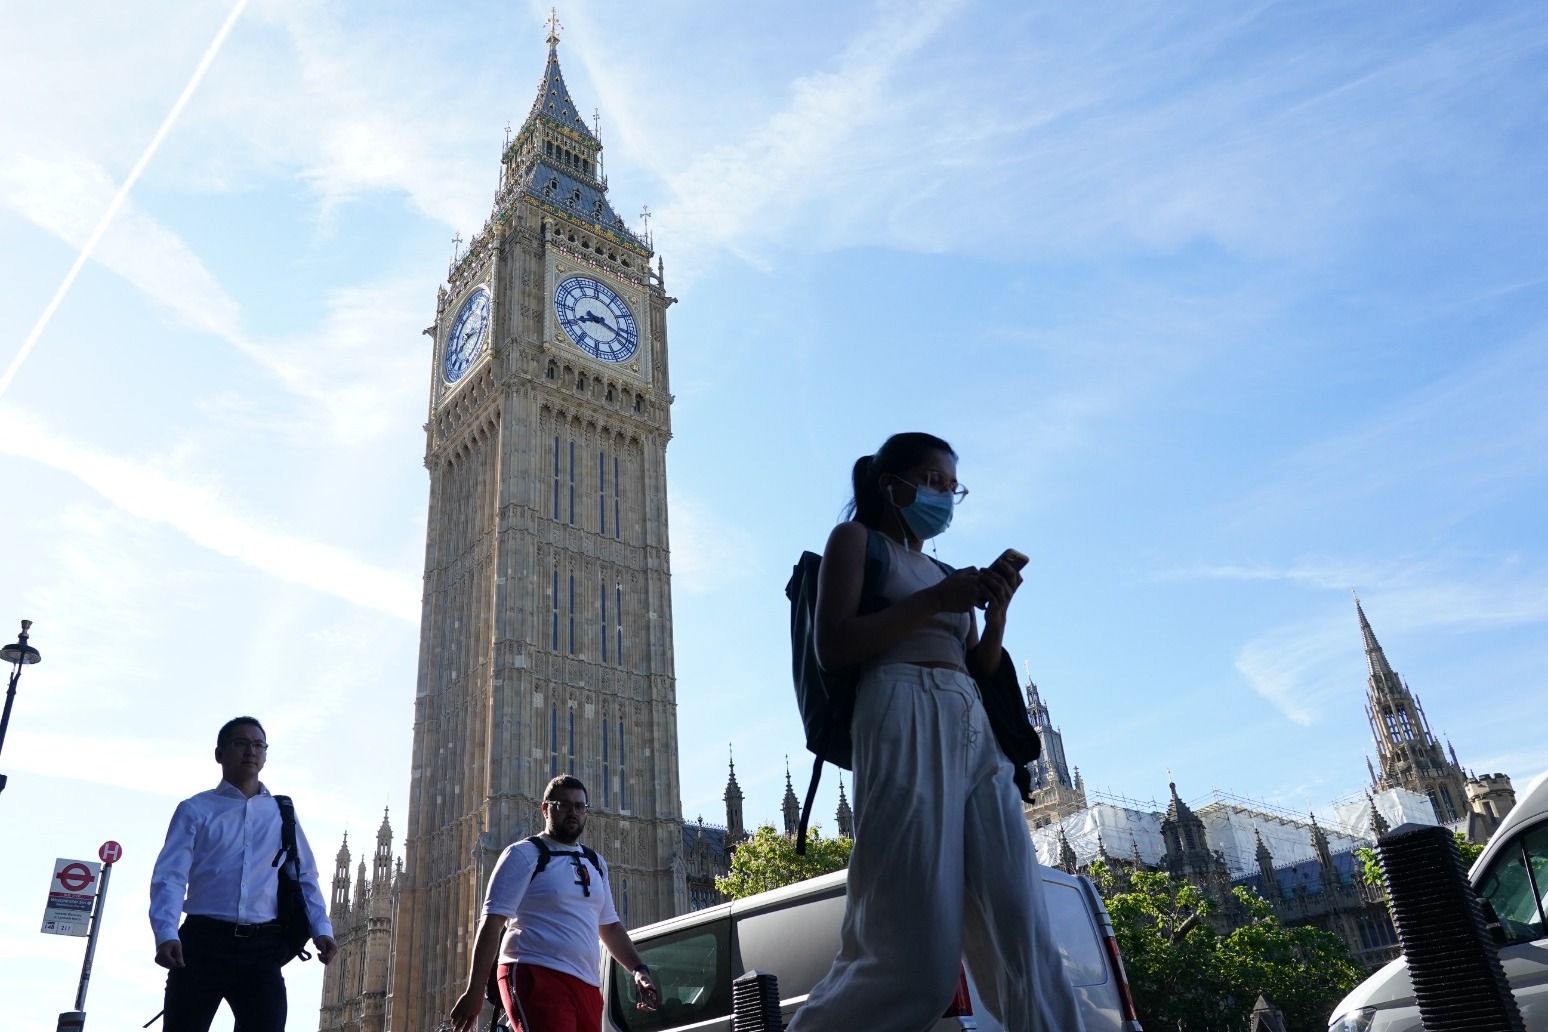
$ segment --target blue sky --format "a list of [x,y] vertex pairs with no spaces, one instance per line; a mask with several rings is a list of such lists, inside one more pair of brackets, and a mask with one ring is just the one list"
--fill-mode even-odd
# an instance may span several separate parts
[[[1547,12],[1519,6],[1135,3],[1100,7],[967,1],[747,4],[569,4],[559,53],[578,107],[599,110],[613,207],[633,220],[647,204],[669,291],[674,433],[669,455],[683,814],[719,822],[728,745],[753,819],[776,817],[788,751],[799,782],[806,764],[789,689],[784,580],[801,549],[820,545],[846,496],[849,465],[896,429],[930,429],[955,443],[970,495],[938,553],[957,565],[987,561],[1009,544],[1033,556],[1007,641],[1038,682],[1090,787],[1163,799],[1169,771],[1186,800],[1220,789],[1331,818],[1330,802],[1364,785],[1364,665],[1349,589],[1357,588],[1389,657],[1469,767],[1526,780],[1548,764],[1532,701],[1548,664],[1548,416]],[[144,910],[147,873],[175,800],[214,783],[213,730],[236,711],[262,715],[274,744],[266,781],[293,794],[326,870],[347,827],[357,861],[387,805],[403,830],[426,499],[422,454],[435,297],[453,247],[488,216],[505,126],[526,116],[543,66],[545,5],[249,1],[212,51],[235,5],[195,1],[9,5],[0,50],[0,115],[0,365],[15,368],[0,397],[2,632],[29,617],[45,663],[25,672],[0,766],[12,779],[0,802],[0,998],[21,1002],[11,1027],[46,1031],[71,1003],[83,942],[37,934],[52,860],[123,842],[88,1006],[94,1027],[144,1022],[160,1005]],[[144,166],[50,319],[39,322],[121,187]],[[315,1027],[316,964],[292,974],[292,1029]],[[204,58],[207,70],[167,124]]]

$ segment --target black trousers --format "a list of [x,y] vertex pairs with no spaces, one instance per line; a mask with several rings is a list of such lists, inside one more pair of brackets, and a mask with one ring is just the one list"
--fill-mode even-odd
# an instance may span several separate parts
[[228,923],[189,915],[178,932],[186,966],[168,971],[162,1032],[207,1032],[222,1000],[228,1003],[235,1019],[235,1032],[285,1032],[287,1001],[281,964],[287,958],[279,936],[271,934],[237,937]]

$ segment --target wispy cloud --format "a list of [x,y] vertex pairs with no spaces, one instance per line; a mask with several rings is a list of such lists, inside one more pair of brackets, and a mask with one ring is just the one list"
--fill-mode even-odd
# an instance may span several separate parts
[[0,410],[0,449],[13,456],[35,460],[77,478],[121,509],[149,521],[168,525],[201,546],[287,582],[312,588],[359,606],[412,622],[419,618],[419,579],[412,574],[378,569],[337,548],[268,529],[244,516],[215,488],[173,480],[157,463],[120,458],[72,441],[15,407]]
[[[1343,589],[1358,584],[1368,612],[1379,612],[1381,633],[1396,635],[1418,631],[1463,633],[1548,623],[1548,570],[1523,567],[1509,559],[1490,573],[1480,574],[1475,563],[1446,564],[1432,558],[1407,564],[1391,561],[1379,567],[1363,560],[1345,564],[1324,560],[1277,569],[1266,564],[1195,571],[1197,575],[1230,580],[1283,581],[1319,589]],[[1328,706],[1348,696],[1348,661],[1354,649],[1351,611],[1342,604],[1323,616],[1280,626],[1255,637],[1241,647],[1235,665],[1252,689],[1289,719],[1306,727],[1317,723]]]
[[790,100],[741,139],[692,158],[685,170],[668,178],[675,198],[658,213],[659,222],[691,272],[695,254],[723,246],[749,257],[748,241],[781,231],[815,195],[827,193],[826,175],[847,151],[847,140],[874,115],[884,99],[883,88],[909,58],[957,14],[963,5],[957,0],[893,4],[870,20],[870,27],[846,48],[833,71],[808,73],[790,84]]
[[134,165],[100,214],[59,287],[46,306],[11,362],[0,376],[0,397],[3,395],[39,339],[124,202],[199,85],[246,5],[247,0],[238,0],[197,64],[191,77]]

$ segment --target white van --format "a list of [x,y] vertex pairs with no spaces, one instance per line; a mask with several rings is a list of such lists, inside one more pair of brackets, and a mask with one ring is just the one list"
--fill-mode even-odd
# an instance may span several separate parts
[[[846,891],[845,872],[838,872],[630,931],[661,990],[661,1006],[655,1013],[634,1009],[632,975],[608,956],[603,973],[604,1032],[730,1032],[733,980],[752,969],[777,975],[783,1019],[787,1024],[828,969],[837,952]],[[1043,867],[1047,906],[1068,975],[1081,1001],[1087,1032],[1141,1032],[1110,920],[1091,881]],[[934,1032],[974,1029],[1000,1032],[969,986],[972,1004],[942,1019]]]
[[[1492,904],[1500,920],[1500,958],[1528,1032],[1548,1032],[1548,897],[1548,780],[1548,771],[1536,777],[1498,828],[1470,870],[1469,879],[1475,890]],[[1368,978],[1338,1005],[1330,1019],[1330,1032],[1421,1032],[1420,1016],[1404,958],[1399,957]]]

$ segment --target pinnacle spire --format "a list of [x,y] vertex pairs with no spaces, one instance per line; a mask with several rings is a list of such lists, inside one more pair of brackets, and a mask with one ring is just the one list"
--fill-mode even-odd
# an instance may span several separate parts
[[1354,593],[1354,600],[1362,634],[1369,668],[1373,679],[1379,681],[1390,679],[1395,683],[1397,678],[1373,632],[1357,593]]
[[782,808],[786,835],[792,839],[796,838],[798,831],[800,812],[800,805],[794,792],[787,755],[786,760],[786,790],[782,804]]
[[854,838],[853,815],[852,809],[847,799],[843,780],[841,776],[839,784],[839,801],[836,816],[837,829],[840,836],[850,838]]
[[528,125],[539,120],[547,120],[581,137],[587,142],[599,148],[600,142],[585,118],[575,104],[566,85],[561,69],[557,51],[559,24],[552,20],[548,42],[549,50],[543,76],[527,120]]

